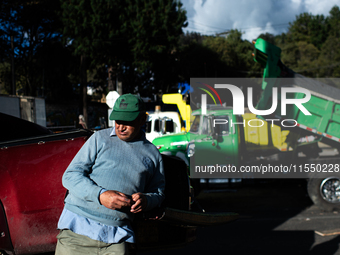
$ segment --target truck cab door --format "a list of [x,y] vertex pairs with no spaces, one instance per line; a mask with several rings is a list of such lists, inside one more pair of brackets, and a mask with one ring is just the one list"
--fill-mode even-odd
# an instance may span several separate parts
[[195,146],[195,165],[215,166],[217,164],[221,166],[224,165],[235,164],[234,158],[235,156],[234,150],[235,142],[237,145],[238,140],[235,141],[235,135],[231,130],[229,118],[229,115],[222,115],[218,116],[200,116],[202,117],[200,134],[196,136],[194,140]]

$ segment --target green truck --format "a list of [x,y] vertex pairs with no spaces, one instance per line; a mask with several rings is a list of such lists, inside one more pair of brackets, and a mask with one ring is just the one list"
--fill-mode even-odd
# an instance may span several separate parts
[[[221,105],[207,106],[205,112],[201,109],[192,111],[193,121],[189,132],[156,138],[153,142],[163,154],[174,155],[184,160],[190,167],[190,161],[200,166],[210,166],[219,164],[227,169],[243,166],[262,166],[263,162],[269,162],[277,166],[283,163],[299,178],[302,176],[308,180],[308,192],[313,202],[325,210],[340,210],[340,174],[339,170],[340,158],[336,152],[335,155],[319,156],[320,149],[318,145],[320,142],[333,150],[338,150],[340,146],[340,90],[324,83],[304,77],[287,68],[280,60],[281,49],[261,39],[257,39],[254,45],[254,60],[264,66],[264,73],[262,81],[262,93],[255,107],[257,112],[275,108],[266,117],[253,113],[235,114],[235,107],[229,107]],[[232,123],[248,123],[249,119],[253,125],[232,125]],[[191,177],[200,179],[200,176],[191,171]],[[223,178],[224,173],[213,177]],[[248,171],[247,176],[243,173],[246,178],[252,178]],[[291,179],[292,175],[287,175],[282,177]],[[273,100],[276,92],[278,100]],[[282,97],[288,102],[280,102]],[[291,104],[294,100],[301,103]],[[284,92],[284,88],[289,88],[288,92]],[[306,156],[300,157],[301,152]],[[256,121],[261,125],[255,125]],[[266,178],[272,178],[268,174]],[[277,122],[269,121],[273,119]],[[216,126],[217,121],[221,121]],[[284,126],[282,121],[286,121]]]

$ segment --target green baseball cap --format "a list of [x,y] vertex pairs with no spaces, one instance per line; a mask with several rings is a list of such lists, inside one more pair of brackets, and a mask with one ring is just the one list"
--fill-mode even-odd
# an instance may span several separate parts
[[138,116],[140,112],[145,111],[145,105],[142,99],[138,96],[136,96],[132,94],[124,94],[117,99],[115,103],[112,111],[110,115],[110,120],[132,121],[135,120]]

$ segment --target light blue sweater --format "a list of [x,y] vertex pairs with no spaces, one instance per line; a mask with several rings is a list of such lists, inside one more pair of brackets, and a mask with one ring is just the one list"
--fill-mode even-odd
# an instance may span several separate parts
[[162,158],[157,148],[146,139],[144,133],[142,138],[128,142],[120,140],[115,134],[114,128],[98,131],[92,135],[79,151],[70,164],[64,174],[62,179],[64,187],[69,190],[69,194],[65,200],[65,208],[77,214],[96,221],[100,223],[112,226],[119,226],[126,225],[127,221],[133,221],[133,215],[127,207],[125,210],[112,210],[107,208],[100,204],[99,199],[100,192],[103,188],[109,190],[116,190],[128,195],[140,192],[144,193],[147,198],[147,208],[144,210],[149,210],[160,205],[164,198],[164,192],[165,182]]

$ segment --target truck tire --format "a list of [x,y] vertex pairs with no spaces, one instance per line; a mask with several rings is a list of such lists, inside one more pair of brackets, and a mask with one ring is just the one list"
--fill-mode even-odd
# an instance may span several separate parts
[[307,187],[309,196],[314,203],[314,204],[325,211],[340,211],[340,176],[335,175],[325,178],[313,178],[309,179]]
[[194,193],[195,196],[199,195],[200,191],[201,193],[202,188],[200,183],[200,179],[190,179],[190,182],[193,189]]

